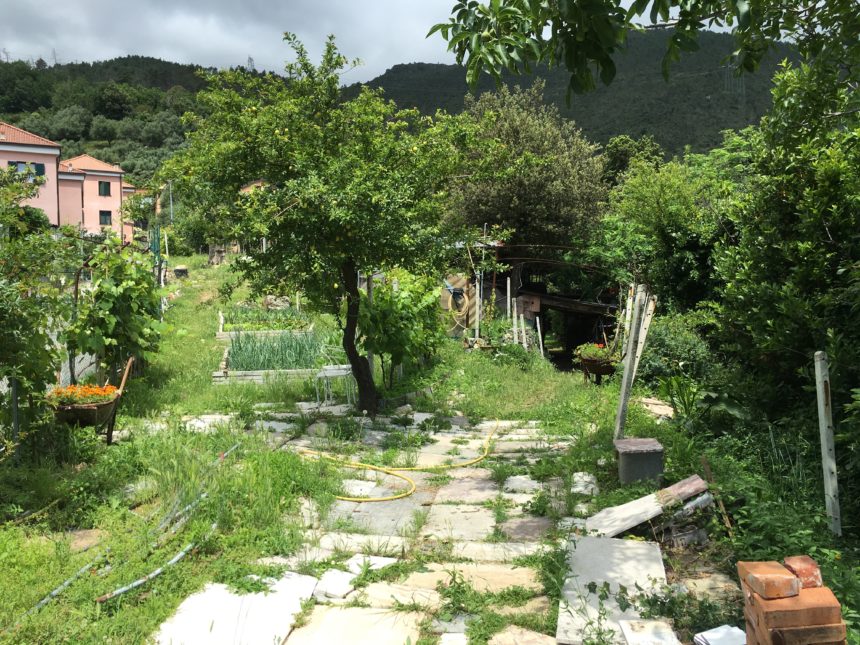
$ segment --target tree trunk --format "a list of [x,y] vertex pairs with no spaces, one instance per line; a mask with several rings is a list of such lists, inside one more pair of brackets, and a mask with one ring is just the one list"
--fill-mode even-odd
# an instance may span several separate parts
[[342,278],[347,294],[347,304],[346,321],[344,327],[343,346],[358,388],[358,409],[366,412],[368,416],[375,417],[377,410],[377,395],[372,373],[367,358],[359,354],[356,344],[360,299],[358,284],[357,268],[352,260],[348,260],[341,267]]

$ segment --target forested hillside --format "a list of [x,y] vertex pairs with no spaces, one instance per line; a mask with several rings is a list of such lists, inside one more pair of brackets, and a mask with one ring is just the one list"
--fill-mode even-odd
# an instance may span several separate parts
[[[132,181],[145,182],[185,139],[180,116],[195,105],[196,92],[204,85],[199,66],[179,64],[141,56],[128,56],[107,61],[49,66],[44,60],[0,62],[0,118],[62,143],[64,157],[85,152],[124,167]],[[688,144],[694,151],[705,151],[721,144],[721,130],[738,129],[758,121],[770,105],[771,78],[781,58],[791,53],[788,47],[771,55],[759,73],[736,78],[726,68],[725,59],[733,47],[727,34],[706,33],[700,38],[701,49],[673,67],[670,81],[665,83],[659,70],[667,36],[659,31],[632,35],[627,53],[622,57],[614,83],[585,96],[573,95],[569,107],[566,101],[568,74],[561,70],[542,70],[540,76],[546,80],[545,100],[558,106],[563,116],[573,119],[588,139],[603,143],[616,134],[651,135],[670,153],[681,152]],[[367,85],[384,89],[386,96],[402,107],[416,107],[428,114],[440,109],[455,113],[462,111],[467,88],[463,68],[453,65],[413,63],[396,65]],[[480,82],[477,92],[495,89],[488,76]],[[531,85],[532,78],[510,77],[509,84]],[[359,84],[347,87],[346,97],[357,95]]]
[[[669,83],[662,78],[660,64],[665,49],[666,33],[652,32],[631,35],[628,49],[618,62],[616,78],[609,87],[599,86],[595,92],[585,95],[572,95],[569,108],[566,99],[569,73],[563,69],[541,70],[538,75],[546,80],[546,100],[557,105],[563,116],[574,119],[588,139],[604,143],[614,135],[627,134],[636,137],[650,133],[669,152],[681,152],[687,144],[695,151],[702,151],[721,145],[723,129],[738,129],[757,122],[770,106],[771,79],[780,61],[791,54],[788,46],[770,55],[759,72],[736,79],[727,69],[725,59],[734,48],[729,34],[703,33],[700,38],[700,51],[683,56],[682,62],[673,65]],[[454,113],[462,110],[467,89],[464,68],[454,65],[413,63],[395,66],[366,85],[384,88],[387,97],[404,107],[416,107],[427,114],[439,109]],[[496,86],[486,74],[480,81],[477,92],[490,91]],[[509,76],[508,85],[530,85],[533,78]],[[357,93],[358,84],[348,90]]]
[[196,93],[204,84],[197,66],[179,64],[141,56],[128,56],[107,61],[49,66],[41,59],[32,64],[22,61],[0,63],[0,119],[9,121],[25,129],[60,142],[65,158],[86,152],[106,161],[119,164],[127,171],[132,181],[145,181],[184,140],[184,130],[179,117],[194,106]]

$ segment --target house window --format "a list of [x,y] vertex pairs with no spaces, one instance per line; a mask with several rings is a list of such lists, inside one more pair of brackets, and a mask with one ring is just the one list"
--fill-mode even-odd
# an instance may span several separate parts
[[99,181],[99,196],[111,196],[111,185],[109,181]]
[[107,210],[99,210],[99,224],[102,226],[111,226],[111,211]]
[[[45,164],[20,161],[9,161],[8,165],[15,168],[20,173],[29,173],[35,176],[45,176]],[[32,182],[32,176],[30,180]]]

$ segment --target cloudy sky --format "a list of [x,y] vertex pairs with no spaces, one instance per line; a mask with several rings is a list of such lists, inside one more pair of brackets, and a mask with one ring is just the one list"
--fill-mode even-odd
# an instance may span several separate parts
[[55,51],[58,62],[101,60],[131,54],[147,55],[173,61],[219,67],[244,64],[252,57],[258,69],[280,70],[289,53],[281,38],[284,31],[296,32],[316,60],[328,33],[336,35],[339,49],[350,58],[361,58],[363,65],[345,75],[344,82],[364,81],[379,75],[394,64],[408,62],[454,62],[440,36],[424,38],[431,25],[446,20],[455,0],[65,0],[61,2],[38,3],[0,0],[0,54],[16,59],[34,59],[40,56],[51,64]]

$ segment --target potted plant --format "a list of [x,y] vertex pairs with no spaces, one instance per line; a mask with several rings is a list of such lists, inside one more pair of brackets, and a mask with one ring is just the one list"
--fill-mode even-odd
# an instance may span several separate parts
[[101,386],[91,385],[71,385],[64,387],[57,387],[50,391],[46,397],[49,404],[54,410],[56,420],[61,423],[84,426],[100,426],[109,420],[116,400],[119,395],[118,387],[110,385]]
[[613,374],[616,366],[620,359],[616,349],[603,343],[586,343],[577,347],[574,351],[574,356],[580,360],[586,379],[592,374],[596,376],[596,382],[600,383],[602,376]]

